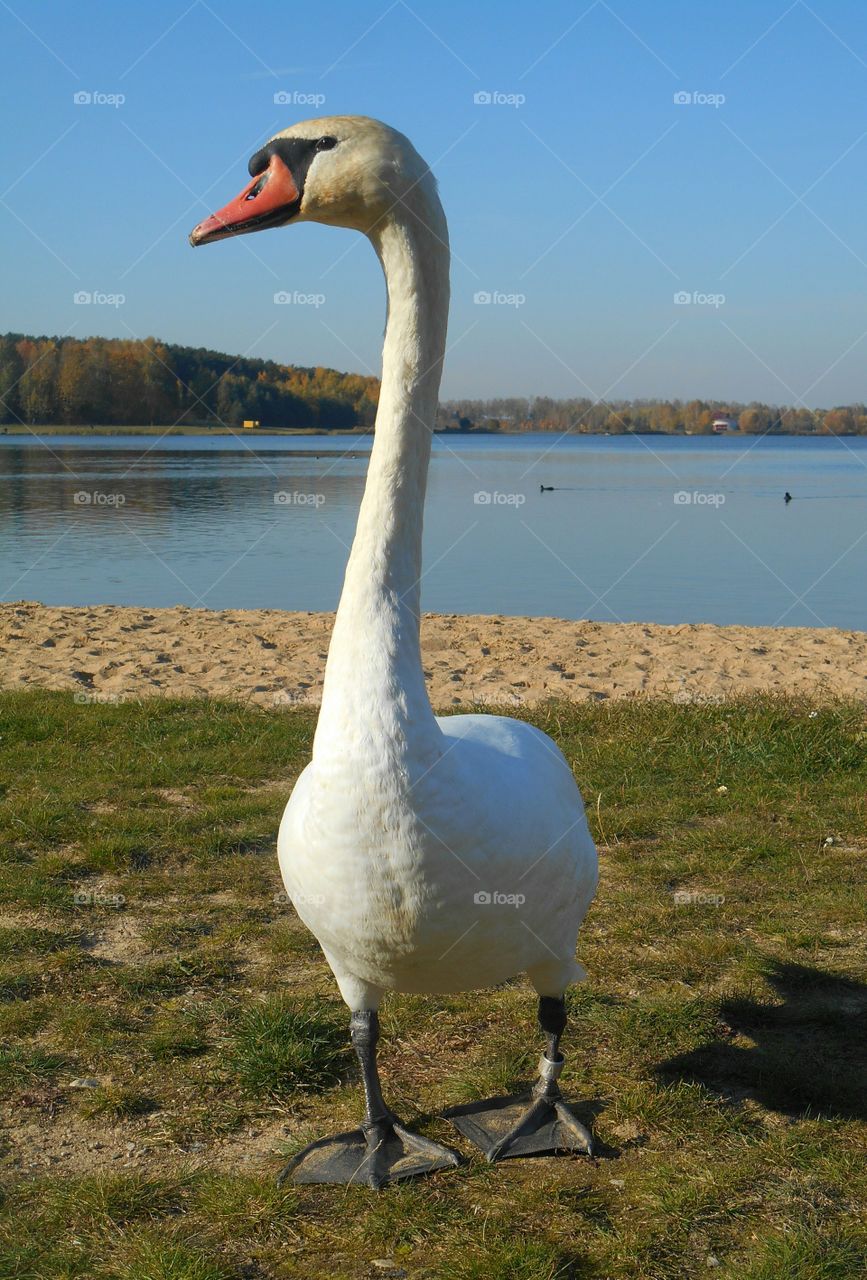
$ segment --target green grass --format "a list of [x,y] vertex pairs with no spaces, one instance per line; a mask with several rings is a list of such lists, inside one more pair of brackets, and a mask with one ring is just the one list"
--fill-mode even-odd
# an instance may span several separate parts
[[243,1089],[254,1096],[292,1097],[297,1091],[307,1089],[319,1091],[337,1083],[340,1077],[339,1067],[346,1065],[348,1047],[345,1008],[309,1000],[302,1002],[280,995],[246,1009],[239,1017],[230,1052],[230,1060],[237,1079]]
[[[575,769],[601,853],[601,887],[581,934],[580,955],[592,978],[571,993],[563,1090],[593,1115],[601,1157],[484,1164],[439,1115],[449,1105],[527,1084],[540,1046],[533,994],[523,980],[478,995],[393,997],[383,1004],[381,1062],[386,1095],[405,1120],[470,1157],[461,1169],[375,1194],[363,1188],[276,1187],[288,1151],[358,1122],[363,1104],[342,1004],[321,953],[281,894],[274,847],[281,810],[311,746],[315,715],[208,702],[78,705],[69,696],[32,691],[0,696],[0,1276],[18,1280],[364,1280],[376,1257],[424,1280],[845,1280],[867,1273],[865,1138],[867,1134],[865,879],[867,780],[867,719],[863,706],[761,698],[706,707],[640,701],[593,705],[547,704],[528,717],[556,738]],[[93,1078],[96,1087],[70,1088],[75,1077]]]

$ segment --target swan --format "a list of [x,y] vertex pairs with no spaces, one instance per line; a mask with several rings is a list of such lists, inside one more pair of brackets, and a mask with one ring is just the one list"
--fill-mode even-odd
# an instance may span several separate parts
[[383,1099],[377,1067],[378,1009],[386,992],[447,993],[484,988],[526,973],[539,997],[538,1018],[547,1043],[530,1096],[491,1099],[450,1110],[451,1121],[492,1160],[566,1150],[592,1152],[592,1135],[567,1105],[559,1089],[567,986],[587,976],[575,959],[577,934],[597,887],[597,855],[571,768],[552,739],[523,721],[492,715],[434,716],[425,687],[419,642],[423,504],[446,337],[449,296],[449,252],[446,220],[430,170],[405,136],[381,122],[354,115],[304,121],[277,134],[249,160],[250,181],[235,200],[197,225],[189,237],[193,246],[307,220],[356,230],[370,239],[386,276],[387,310],[380,395],[366,484],[330,644],[311,761],[298,778],[279,827],[278,856],[284,884],[298,915],[318,940],[350,1012],[350,1036],[362,1069],[366,1117],[358,1129],[314,1142],[295,1157],[280,1176],[299,1182],[364,1183],[373,1186],[459,1164],[455,1151],[407,1130]]

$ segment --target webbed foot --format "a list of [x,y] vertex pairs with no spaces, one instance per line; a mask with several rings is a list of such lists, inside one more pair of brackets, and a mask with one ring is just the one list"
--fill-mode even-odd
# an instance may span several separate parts
[[393,1116],[310,1144],[290,1161],[278,1177],[279,1182],[289,1179],[296,1183],[327,1183],[365,1185],[378,1189],[391,1182],[431,1173],[460,1163],[460,1157],[448,1148],[408,1130]]
[[462,1134],[480,1148],[490,1162],[513,1157],[552,1154],[558,1152],[577,1152],[593,1155],[593,1141],[591,1133],[562,1098],[557,1081],[563,1067],[562,1055],[553,1060],[543,1054],[539,1066],[539,1076],[531,1094],[489,1099],[456,1107],[445,1113]]

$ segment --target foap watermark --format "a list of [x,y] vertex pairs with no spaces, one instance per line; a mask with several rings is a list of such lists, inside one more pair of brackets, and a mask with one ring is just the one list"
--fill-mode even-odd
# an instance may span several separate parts
[[109,508],[119,508],[124,506],[126,502],[126,494],[105,492],[96,490],[92,491],[80,490],[73,493],[73,503],[78,506],[91,506]]
[[73,696],[74,703],[80,705],[116,705],[121,701],[120,694],[113,692],[90,690],[76,690]]
[[673,901],[675,906],[689,906],[694,905],[720,907],[726,902],[723,894],[694,890],[676,890],[673,894]]
[[674,505],[683,506],[689,505],[700,506],[721,507],[727,501],[724,493],[699,491],[676,491],[673,496]]
[[321,493],[309,493],[298,491],[284,491],[274,492],[274,505],[312,507],[316,509],[325,504],[325,495]]
[[305,704],[311,700],[310,695],[308,690],[277,690],[272,696],[272,705],[277,708],[287,706],[295,706]]
[[78,91],[73,94],[73,103],[77,106],[89,105],[114,107],[116,109],[125,104],[126,98],[123,93],[108,93],[101,91]]
[[272,901],[276,906],[293,906],[297,907],[307,905],[324,905],[326,901],[325,895],[319,894],[307,894],[297,893],[291,896],[285,890],[274,893]]
[[473,496],[474,505],[493,506],[508,506],[518,509],[526,502],[526,495],[522,493],[508,493],[496,491],[476,491]]
[[318,293],[305,293],[298,291],[278,291],[273,296],[273,300],[276,305],[312,306],[317,308],[325,304],[326,298],[324,294]]
[[473,896],[474,905],[486,906],[491,905],[505,905],[520,909],[526,902],[525,894],[509,894],[498,891],[476,891]]
[[72,302],[76,305],[101,305],[118,307],[126,303],[126,295],[122,293],[106,293],[98,290],[92,291],[79,290],[74,293]]
[[72,894],[72,903],[77,906],[105,906],[119,909],[125,905],[126,899],[123,894],[112,894],[96,891],[77,891]]
[[726,303],[726,294],[718,293],[707,293],[696,290],[690,291],[681,290],[674,293],[673,300],[675,305],[685,305],[708,306],[717,309]]
[[523,93],[506,92],[495,90],[493,91],[476,91],[473,95],[473,104],[480,106],[507,106],[517,109],[526,104],[526,97]]
[[690,105],[709,106],[717,109],[726,103],[726,95],[721,93],[710,93],[703,91],[676,91],[673,95],[673,104],[680,106]]
[[278,90],[273,95],[273,101],[275,105],[287,105],[320,108],[326,103],[326,96],[321,93],[313,93],[296,90]]
[[473,300],[475,305],[509,306],[517,308],[525,304],[526,296],[522,293],[508,293],[500,291],[492,291],[482,290],[474,293]]

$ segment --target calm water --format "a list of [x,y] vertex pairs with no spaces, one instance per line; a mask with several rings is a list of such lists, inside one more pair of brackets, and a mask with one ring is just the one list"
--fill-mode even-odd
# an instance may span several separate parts
[[[431,611],[547,615],[605,620],[803,625],[867,629],[867,440],[554,437],[436,438],[426,514],[423,606]],[[370,438],[259,438],[247,445],[232,438],[85,438],[51,436],[45,445],[0,436],[0,597],[69,605],[101,603],[322,610],[335,607],[364,481]]]

